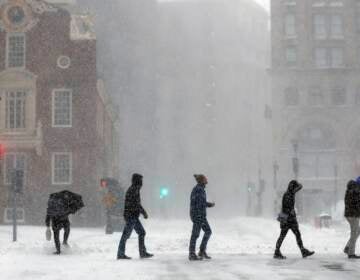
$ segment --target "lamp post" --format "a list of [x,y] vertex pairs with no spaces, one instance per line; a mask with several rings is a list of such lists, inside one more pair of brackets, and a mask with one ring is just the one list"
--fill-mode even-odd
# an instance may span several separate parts
[[273,163],[273,185],[275,198],[274,199],[274,213],[277,214],[278,210],[278,205],[279,201],[278,192],[277,187],[278,189],[277,182],[277,174],[279,170],[279,165],[276,160]]
[[[298,180],[299,174],[299,157],[298,153],[299,147],[298,140],[294,139],[290,142],[292,143],[293,151],[292,164],[294,175],[294,179],[297,180]],[[303,192],[299,195],[298,196],[297,205],[298,211],[300,215],[303,215]]]

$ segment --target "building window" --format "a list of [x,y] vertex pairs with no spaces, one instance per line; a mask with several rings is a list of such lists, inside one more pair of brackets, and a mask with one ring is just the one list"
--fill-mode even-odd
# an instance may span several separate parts
[[339,8],[344,6],[344,2],[342,1],[336,0],[334,0],[330,2],[330,7]]
[[315,49],[315,63],[316,67],[320,69],[327,68],[341,68],[345,66],[344,61],[344,52],[343,48],[325,48],[321,47]]
[[72,155],[73,154],[64,152],[65,153],[53,153],[52,156],[52,184],[62,185],[65,184],[71,184],[72,182]]
[[[5,208],[4,213],[4,223],[11,223],[13,220],[13,208]],[[16,211],[17,222],[21,223],[25,223],[25,210],[22,208],[17,208]]]
[[344,38],[343,29],[343,19],[341,15],[332,15],[331,18],[331,29],[330,27],[331,34],[331,38],[336,39],[342,39]]
[[285,0],[282,2],[284,6],[288,6],[293,7],[291,6],[296,6],[296,0]]
[[285,105],[288,106],[295,106],[299,105],[299,98],[300,100],[299,94],[297,88],[291,87],[285,89],[285,96],[284,94],[285,100]]
[[328,65],[327,50],[326,48],[325,48],[316,48],[315,51],[315,63],[317,68],[326,68],[330,65]]
[[315,1],[314,1],[312,5],[314,8],[318,8],[325,7],[326,5],[326,4],[325,0],[317,0]]
[[295,66],[297,62],[297,51],[296,47],[287,47],[286,50],[286,54],[285,52],[286,58],[286,62],[287,66]]
[[24,177],[24,181],[25,183],[26,173],[26,155],[22,153],[7,153],[5,156],[5,177],[4,175],[5,183],[6,185],[10,185],[12,180],[12,171],[14,170],[18,170],[23,171]]
[[25,129],[26,127],[26,92],[22,91],[12,91],[10,92],[6,92],[6,129]]
[[331,68],[339,68],[344,67],[344,52],[342,48],[331,48]]
[[341,106],[346,104],[346,92],[345,88],[337,87],[339,88],[334,88],[331,95],[332,97],[332,104],[336,106]]
[[289,38],[293,38],[296,37],[296,19],[295,14],[287,14],[285,17],[285,36]]
[[53,122],[52,120],[53,127],[71,127],[72,125],[72,92],[71,90],[63,89],[58,89],[53,91],[53,95],[52,106],[53,110],[52,115]]
[[322,91],[320,87],[313,87],[309,89],[308,102],[309,106],[320,106],[324,104],[324,97]]
[[25,34],[16,33],[14,34],[9,34],[7,38],[7,67],[11,68],[16,67],[25,67]]
[[326,39],[327,37],[326,19],[325,15],[321,14],[316,14],[314,17],[313,25],[314,31],[314,37],[317,39]]

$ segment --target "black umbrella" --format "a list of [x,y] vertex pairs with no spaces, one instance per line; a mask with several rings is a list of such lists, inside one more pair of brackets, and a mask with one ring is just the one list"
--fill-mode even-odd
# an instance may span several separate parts
[[84,206],[84,204],[81,195],[65,190],[60,192],[51,194],[48,201],[47,215],[54,217],[66,216],[70,214],[74,214],[75,213]]

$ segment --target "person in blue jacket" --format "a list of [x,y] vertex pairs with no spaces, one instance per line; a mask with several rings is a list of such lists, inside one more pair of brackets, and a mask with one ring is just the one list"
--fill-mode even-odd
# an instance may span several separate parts
[[[212,233],[210,226],[207,219],[206,211],[207,207],[214,207],[216,203],[207,202],[206,197],[206,193],[205,188],[208,183],[207,178],[203,175],[194,175],[196,180],[197,184],[193,189],[191,193],[190,204],[190,217],[193,224],[192,232],[190,241],[189,252],[189,260],[193,261],[195,260],[210,259],[206,252],[207,244],[210,237]],[[196,242],[200,234],[201,229],[205,232],[200,246],[200,250],[197,256],[195,252],[196,248]]]

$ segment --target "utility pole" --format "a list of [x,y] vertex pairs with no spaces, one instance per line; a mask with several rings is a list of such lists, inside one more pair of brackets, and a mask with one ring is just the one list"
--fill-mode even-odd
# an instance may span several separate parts
[[13,169],[11,173],[11,181],[12,199],[12,215],[13,233],[13,242],[16,242],[17,240],[17,195],[15,191],[16,179],[17,181],[16,174],[16,169]]
[[12,211],[13,231],[13,242],[17,242],[17,194],[22,192],[23,184],[23,178],[24,174],[22,170],[13,169],[11,173],[11,178],[12,198],[12,205],[13,203]]
[[[294,175],[295,180],[298,180],[299,174],[299,164],[298,145],[298,140],[294,139],[292,140],[293,152],[294,152],[292,160],[292,164]],[[303,215],[303,191],[299,196],[297,202],[298,210],[300,215]]]
[[275,198],[274,201],[274,214],[276,215],[279,210],[278,207],[279,199],[278,195],[278,191],[277,174],[279,170],[279,165],[276,160],[275,162],[274,160],[273,167],[273,185]]

